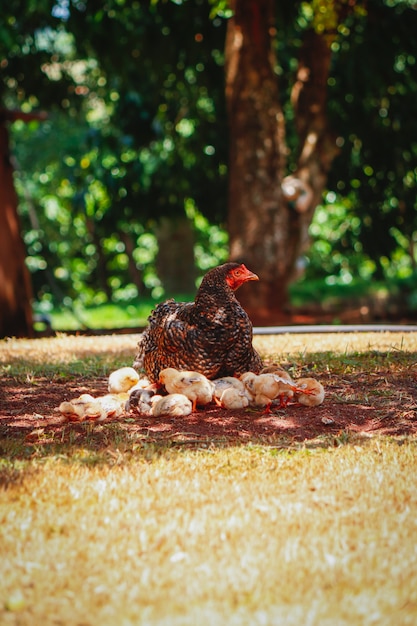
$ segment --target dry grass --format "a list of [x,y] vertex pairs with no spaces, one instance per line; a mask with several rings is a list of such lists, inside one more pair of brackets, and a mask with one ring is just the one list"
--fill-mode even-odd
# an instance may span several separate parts
[[[121,360],[125,363],[133,358],[139,334],[113,335],[82,337],[82,341],[77,341],[77,337],[62,334],[56,338],[47,338],[31,340],[15,339],[0,340],[0,363],[4,364],[21,360],[35,364],[76,362],[101,355],[108,361]],[[320,352],[336,352],[340,354],[359,353],[374,351],[387,352],[403,351],[408,352],[417,352],[417,333],[383,332],[369,332],[365,333],[324,333],[306,334],[258,335],[254,337],[255,347],[262,352],[263,356],[313,353]]]
[[[24,461],[11,455],[0,463],[0,624],[7,626],[97,626],[179,626],[344,625],[413,626],[417,621],[417,439],[340,438],[338,447],[325,439],[282,449],[261,445],[188,449],[130,443],[126,451],[113,437],[101,452],[68,447],[67,454],[39,453]],[[358,335],[328,335],[300,335],[272,338],[256,337],[255,343],[265,356],[297,363],[317,360],[319,366],[346,372],[406,355],[408,365],[417,351],[417,335],[375,334]],[[0,343],[0,360],[5,371],[19,377],[31,371],[89,375],[89,371],[105,374],[114,366],[130,363],[137,337],[119,336],[77,342],[64,336],[56,340],[10,341]]]
[[71,460],[49,459],[10,469],[0,496],[0,533],[1,623],[17,625],[50,624],[106,625],[283,624],[287,626],[305,624],[415,624],[417,619],[417,443],[371,440],[358,445],[291,453],[260,447],[218,450],[176,451],[125,461],[122,455],[112,465],[84,466],[82,456]]
[[[0,341],[0,374],[29,378],[38,375],[54,378],[58,376],[85,377],[96,375],[107,376],[109,372],[118,367],[132,364],[139,335],[133,334],[76,337],[62,334],[55,338],[28,340],[12,338]],[[258,335],[254,337],[254,345],[266,360],[282,361],[289,358],[295,361],[305,361],[306,357],[317,362],[320,367],[324,365],[343,369],[343,365],[352,363],[352,358],[366,356],[382,357],[385,362],[399,354],[417,353],[417,332],[404,333],[396,332],[367,332],[365,333],[329,333],[266,335]]]

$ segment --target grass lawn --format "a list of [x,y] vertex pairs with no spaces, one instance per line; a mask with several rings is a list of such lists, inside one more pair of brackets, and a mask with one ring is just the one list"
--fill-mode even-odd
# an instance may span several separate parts
[[[51,446],[34,445],[29,454],[11,439],[0,438],[0,624],[18,626],[127,626],[262,625],[306,626],[339,625],[414,626],[417,622],[417,437],[413,435],[391,437],[355,435],[323,436],[302,442],[281,439],[279,445],[247,440],[231,444],[176,445],[122,434],[115,423],[100,425],[102,436],[99,449],[93,436],[96,425],[88,425],[82,446],[66,439]],[[117,339],[118,353],[99,338],[60,338],[56,339],[0,342],[0,378],[36,385],[43,372],[51,383],[76,375],[91,381],[108,374],[110,362],[127,363],[126,338]],[[354,375],[368,372],[369,393],[381,362],[402,376],[416,376],[417,340],[413,332],[390,350],[383,334],[372,340],[345,336],[342,343],[332,335],[312,339],[314,355],[306,349],[301,336],[281,337],[272,347],[266,337],[257,337],[257,346],[267,358],[285,358],[294,363],[314,361],[317,370],[332,369],[335,377],[345,380]]]

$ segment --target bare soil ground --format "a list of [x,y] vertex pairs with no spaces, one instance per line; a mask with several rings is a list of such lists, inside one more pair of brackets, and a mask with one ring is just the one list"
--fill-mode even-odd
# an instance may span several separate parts
[[[417,436],[417,333],[363,333],[355,336],[339,334],[305,336],[255,337],[255,344],[264,358],[265,363],[280,362],[298,377],[309,375],[321,381],[327,391],[323,405],[311,408],[294,403],[266,415],[259,409],[232,411],[220,409],[213,404],[185,418],[156,418],[130,413],[116,419],[98,423],[85,422],[77,423],[67,421],[56,410],[60,403],[85,393],[99,395],[107,392],[107,377],[110,369],[103,375],[64,377],[45,375],[27,376],[23,381],[21,376],[8,375],[7,364],[19,358],[59,359],[74,358],[79,360],[93,353],[117,352],[117,367],[131,364],[130,354],[134,354],[137,337],[63,337],[55,339],[15,340],[0,343],[0,364],[3,370],[0,380],[0,444],[6,438],[16,439],[27,446],[69,441],[81,446],[88,440],[98,446],[105,445],[110,430],[141,440],[171,443],[177,445],[233,445],[253,442],[284,445],[333,437],[335,443],[354,434],[363,435]],[[315,352],[306,352],[308,346]]]

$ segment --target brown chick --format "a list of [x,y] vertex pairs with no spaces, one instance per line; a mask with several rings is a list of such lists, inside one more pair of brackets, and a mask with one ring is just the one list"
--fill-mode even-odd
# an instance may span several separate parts
[[169,394],[178,393],[184,394],[192,403],[192,411],[196,410],[197,405],[205,405],[211,402],[213,398],[215,388],[213,382],[209,380],[201,373],[194,371],[179,371],[174,368],[164,368],[159,375],[159,380],[164,386],[166,390]]
[[246,268],[243,264],[227,263],[211,270],[204,276],[193,303],[178,303],[173,300],[169,300],[157,306],[149,318],[149,323],[138,344],[138,351],[134,364],[134,368],[144,370],[151,382],[157,382],[161,370],[172,367],[178,370],[198,371],[210,379],[253,371],[258,372],[262,366],[262,361],[252,345],[252,325],[248,316],[238,301],[234,293],[246,281],[258,280],[258,276]]
[[308,406],[318,406],[324,401],[325,393],[323,385],[315,379],[306,377],[307,378],[301,378],[296,381],[297,389],[295,393],[295,399],[301,404]]
[[[128,399],[126,403],[126,411],[134,411],[140,414],[151,415],[152,409],[152,404],[154,400],[155,396],[155,390],[151,389],[136,387],[128,394]],[[158,395],[158,398],[162,397]]]

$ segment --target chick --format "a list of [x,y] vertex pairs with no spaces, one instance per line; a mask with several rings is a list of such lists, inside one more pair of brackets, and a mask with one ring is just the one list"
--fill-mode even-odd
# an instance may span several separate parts
[[226,376],[221,378],[215,379],[212,381],[214,385],[214,400],[219,399],[224,391],[227,389],[232,388],[236,389],[240,391],[245,391],[246,389],[242,381],[235,377],[230,376]]
[[[146,389],[135,388],[131,392],[126,403],[126,411],[135,411],[141,414],[147,415],[151,415],[152,411],[152,405],[156,397],[154,389]],[[158,395],[157,398],[158,399],[162,396]]]
[[311,378],[301,378],[296,381],[297,389],[295,392],[295,399],[301,404],[308,406],[318,406],[323,402],[325,395],[325,391],[323,385],[315,379]]
[[224,389],[221,395],[218,399],[218,404],[223,408],[231,410],[234,409],[240,409],[245,408],[249,405],[250,399],[249,395],[245,389],[241,390],[235,387],[228,387]]
[[173,368],[166,368],[160,371],[159,378],[160,382],[164,385],[167,393],[181,393],[187,396],[192,401],[192,410],[195,411],[197,405],[205,405],[211,402],[213,398],[215,388],[213,382],[209,380],[201,373],[194,371],[179,371]]
[[67,401],[61,403],[58,410],[70,420],[81,421],[88,419],[102,421],[109,417],[117,417],[123,414],[125,410],[125,405],[129,395],[125,394],[108,394],[101,396],[95,398],[89,394],[83,394],[77,398]]
[[82,421],[91,415],[96,415],[101,413],[101,409],[94,397],[89,394],[83,394],[76,398],[69,401],[62,401],[57,410],[69,419],[73,421]]
[[137,372],[131,367],[123,367],[114,371],[109,375],[108,384],[108,389],[109,393],[115,393],[115,394],[127,392],[131,388],[139,381],[139,376]]
[[100,406],[101,410],[99,415],[91,416],[91,419],[95,419],[98,421],[102,421],[110,417],[119,417],[125,413],[125,406],[128,399],[128,393],[110,393],[103,396],[98,396],[95,400]]
[[128,391],[129,395],[130,395],[134,392],[145,389],[151,389],[156,390],[157,386],[156,384],[152,384],[147,377],[142,377],[138,379],[138,380]]
[[294,392],[292,387],[287,384],[289,383],[295,384],[289,373],[284,369],[278,365],[274,364],[273,365],[262,368],[260,374],[273,374],[279,377],[285,381],[280,383],[280,389],[278,393],[277,398],[279,398],[281,407],[283,407],[287,405],[290,399],[294,398]]
[[188,397],[183,394],[177,393],[172,393],[165,396],[160,396],[158,400],[153,403],[151,412],[154,417],[159,417],[163,415],[168,415],[172,417],[181,417],[190,415],[193,409],[192,402]]
[[[252,394],[254,398],[253,403],[257,406],[261,406],[265,407],[265,412],[269,412],[273,401],[278,398],[283,407],[291,396],[292,397],[296,388],[297,388],[294,382],[271,373],[257,375],[251,372],[246,372],[240,378],[247,388]],[[283,397],[287,397],[286,402],[283,401]]]

